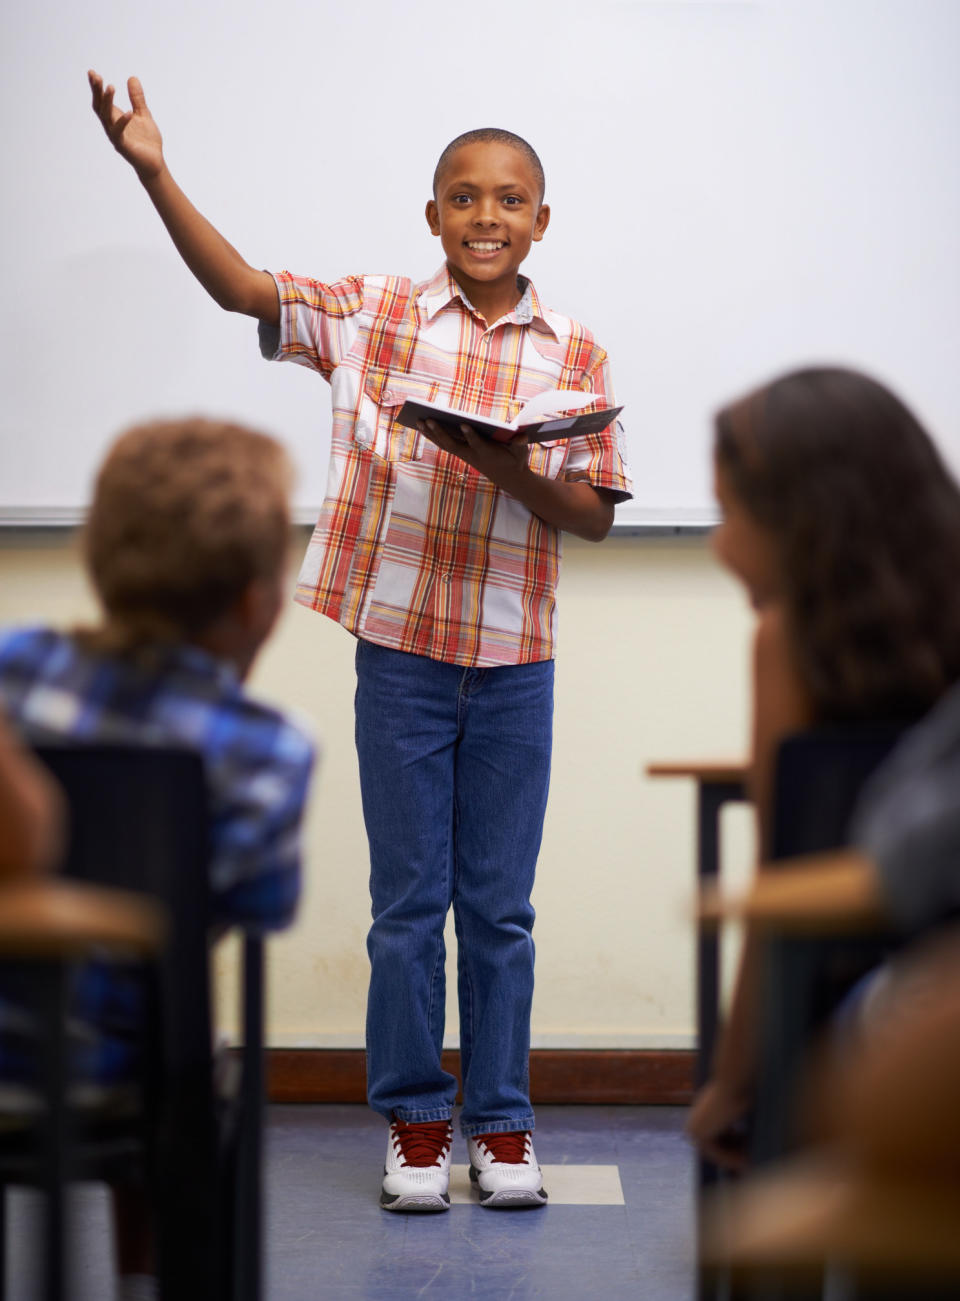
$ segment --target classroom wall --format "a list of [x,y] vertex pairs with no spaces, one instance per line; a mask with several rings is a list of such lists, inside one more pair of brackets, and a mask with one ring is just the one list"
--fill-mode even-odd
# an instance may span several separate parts
[[[536,1047],[686,1047],[692,1043],[692,929],[688,920],[694,857],[693,790],[687,783],[644,779],[643,767],[654,758],[740,756],[746,741],[746,694],[750,615],[739,589],[714,565],[706,537],[664,539],[617,537],[597,546],[568,538],[561,581],[554,774],[536,891],[537,984],[532,1038]],[[291,603],[255,670],[252,689],[283,708],[295,709],[324,742],[307,824],[306,887],[299,921],[270,947],[268,1042],[285,1047],[353,1047],[362,1045],[366,978],[367,863],[353,748],[353,639],[336,625]],[[0,625],[25,622],[73,623],[93,617],[94,608],[76,558],[76,535],[70,530],[0,531]],[[233,954],[228,947],[218,960],[222,1020],[230,1028],[235,1001]],[[726,857],[741,873],[751,853],[745,816],[734,813]],[[448,1043],[457,1043],[452,934],[448,962]],[[296,550],[301,551],[308,533],[299,529]]]

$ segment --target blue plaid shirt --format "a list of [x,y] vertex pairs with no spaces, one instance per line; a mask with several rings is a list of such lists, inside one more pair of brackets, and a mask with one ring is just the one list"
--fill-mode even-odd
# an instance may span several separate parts
[[[193,645],[169,647],[147,669],[131,659],[89,652],[71,636],[44,628],[0,632],[0,708],[30,744],[69,742],[184,746],[204,756],[211,824],[211,886],[214,923],[261,929],[283,928],[293,917],[300,890],[300,825],[315,749],[305,734],[278,712],[247,696],[233,668]],[[123,1077],[132,1067],[128,1028],[132,1029],[140,1010],[139,983],[109,965],[85,967],[74,1001],[76,1062],[84,1079],[104,1083]],[[25,1079],[29,1045],[11,1008],[0,1020],[0,1078]]]

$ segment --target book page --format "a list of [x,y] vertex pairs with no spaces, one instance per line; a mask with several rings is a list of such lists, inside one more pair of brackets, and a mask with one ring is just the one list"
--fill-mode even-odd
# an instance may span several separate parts
[[524,405],[514,419],[507,427],[514,428],[551,416],[576,411],[601,400],[598,394],[583,391],[554,389],[537,394]]

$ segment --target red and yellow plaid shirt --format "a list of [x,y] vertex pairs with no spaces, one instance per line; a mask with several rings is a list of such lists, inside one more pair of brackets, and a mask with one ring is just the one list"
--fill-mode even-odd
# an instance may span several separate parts
[[[394,420],[398,407],[410,396],[508,421],[527,399],[548,388],[593,391],[602,405],[612,403],[605,353],[582,325],[542,307],[530,282],[515,310],[488,328],[444,267],[432,280],[416,286],[399,276],[352,277],[330,285],[284,273],[275,276],[281,303],[280,332],[261,325],[261,348],[269,358],[295,361],[319,371],[331,383],[333,410],[331,457],[327,495],[298,579],[296,600],[335,619],[360,638],[447,662],[473,666],[516,664],[553,658],[555,643],[555,591],[561,548],[561,533],[466,464]],[[615,430],[530,448],[529,467],[541,475],[588,483],[630,497],[631,483]]]

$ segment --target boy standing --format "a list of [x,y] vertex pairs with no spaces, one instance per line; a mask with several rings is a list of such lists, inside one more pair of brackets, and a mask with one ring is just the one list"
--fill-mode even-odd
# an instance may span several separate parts
[[528,448],[521,438],[503,444],[479,436],[467,425],[452,436],[430,421],[413,431],[396,423],[397,409],[412,396],[508,421],[520,402],[552,387],[592,392],[602,407],[610,403],[605,353],[580,324],[545,309],[518,267],[549,224],[540,161],[525,140],[495,128],[470,132],[448,145],[438,164],[425,217],[447,255],[444,268],[422,285],[397,277],[352,277],[334,284],[255,270],[198,214],[173,181],[138,81],[128,82],[132,110],[122,114],[96,74],[90,73],[94,108],[118,151],[132,164],[188,266],[221,306],[259,318],[264,355],[308,364],[331,382],[334,416],[328,493],[298,583],[297,600],[337,620],[357,637],[356,732],[365,820],[370,845],[373,922],[368,941],[371,973],[367,1020],[368,1097],[391,1126],[380,1204],[391,1210],[446,1210],[456,1081],[441,1068],[444,997],[444,919],[452,904],[457,931],[463,1114],[473,1180],[484,1206],[541,1205],[546,1199],[530,1136],[534,1122],[528,1091],[529,1018],[533,984],[532,887],[547,795],[551,743],[555,594],[562,528],[598,541],[610,530],[615,501],[631,495],[629,479],[613,432]]

